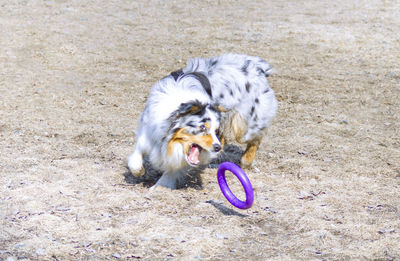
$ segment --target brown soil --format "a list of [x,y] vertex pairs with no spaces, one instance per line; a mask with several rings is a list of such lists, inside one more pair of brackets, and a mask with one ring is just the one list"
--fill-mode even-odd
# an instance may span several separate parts
[[[400,49],[400,5],[398,1],[225,1],[123,1],[38,1],[18,0],[0,2],[0,260],[93,260],[115,259],[236,260],[301,260],[400,259]],[[142,180],[134,179],[126,170],[126,158],[133,149],[135,128],[152,84],[170,72],[183,67],[187,58],[216,56],[228,51],[264,57],[278,72],[269,80],[279,99],[279,112],[260,148],[253,169],[246,171],[255,189],[255,203],[251,209],[237,210],[225,200],[218,187],[215,169],[206,168],[199,178],[191,178],[183,189],[171,191],[164,188],[150,194],[148,187],[156,178],[150,175]],[[237,192],[240,188],[236,183],[232,188]]]

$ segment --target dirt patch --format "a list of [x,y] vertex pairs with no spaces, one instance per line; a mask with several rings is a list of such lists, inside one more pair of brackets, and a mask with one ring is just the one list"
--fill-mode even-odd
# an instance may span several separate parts
[[[400,235],[400,94],[399,43],[400,5],[395,1],[288,1],[275,3],[260,1],[146,1],[142,3],[127,1],[21,1],[1,3],[0,14],[0,171],[0,259],[80,260],[93,259],[251,259],[255,260],[276,259],[398,259]],[[279,99],[279,112],[261,145],[253,169],[246,171],[255,188],[254,207],[244,211],[236,209],[225,200],[218,187],[215,168],[208,168],[189,177],[187,185],[175,191],[164,189],[149,194],[148,186],[157,179],[157,173],[151,172],[142,180],[136,180],[126,170],[126,158],[132,150],[135,139],[133,132],[152,84],[170,72],[183,67],[187,58],[216,56],[228,52],[243,53],[263,57],[278,71],[269,80]],[[241,190],[236,183],[232,189]]]

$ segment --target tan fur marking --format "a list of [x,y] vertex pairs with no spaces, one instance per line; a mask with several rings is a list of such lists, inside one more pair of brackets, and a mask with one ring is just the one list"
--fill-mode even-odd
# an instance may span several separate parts
[[227,110],[223,107],[220,105],[218,105],[217,108],[220,112],[226,112],[229,110]]
[[169,157],[173,152],[174,146],[178,143],[179,143],[183,146],[185,154],[186,153],[188,153],[191,144],[195,143],[205,149],[210,150],[212,149],[213,141],[212,135],[211,134],[205,135],[193,135],[186,133],[185,132],[186,128],[182,128],[176,132],[168,143],[167,154]]
[[195,111],[199,110],[199,107],[195,105],[194,105],[190,108],[189,112],[192,113],[197,112]]
[[167,151],[167,155],[170,156],[173,152],[173,150],[176,144],[178,143],[182,143],[182,139],[181,134],[184,130],[185,129],[180,129],[174,134],[168,143]]
[[241,161],[241,166],[244,168],[249,168],[251,165],[255,157],[255,155],[261,142],[261,139],[259,139],[247,144],[247,147],[245,152],[242,156]]
[[213,143],[213,139],[211,134],[207,134],[209,135],[198,136],[194,136],[190,135],[192,138],[190,141],[191,143],[195,143],[208,150],[211,150],[212,148]]
[[220,143],[222,148],[224,148],[225,143],[226,141],[225,142],[225,138],[221,133],[219,137]]
[[234,136],[237,142],[242,143],[242,138],[245,134],[247,131],[247,123],[242,117],[239,113],[237,113],[233,115],[231,119],[231,126],[233,133]]

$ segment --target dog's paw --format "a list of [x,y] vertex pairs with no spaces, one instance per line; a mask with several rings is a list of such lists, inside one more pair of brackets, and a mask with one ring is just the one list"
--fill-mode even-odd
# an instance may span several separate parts
[[160,178],[156,183],[156,184],[152,186],[151,190],[153,190],[157,187],[160,186],[171,189],[172,190],[176,188],[176,179],[173,175],[163,174]]
[[251,169],[252,167],[252,165],[253,161],[249,162],[246,158],[242,157],[240,163],[241,168],[246,169]]
[[173,188],[168,187],[158,184],[154,184],[154,185],[150,187],[149,191],[149,195],[156,193],[163,193],[167,192],[171,190],[173,190]]
[[138,177],[138,178],[143,176],[145,174],[145,170],[143,166],[142,166],[138,169],[129,167],[129,169],[133,176]]
[[132,174],[136,177],[141,177],[145,174],[145,170],[143,166],[143,160],[141,155],[133,154],[128,158],[128,167]]

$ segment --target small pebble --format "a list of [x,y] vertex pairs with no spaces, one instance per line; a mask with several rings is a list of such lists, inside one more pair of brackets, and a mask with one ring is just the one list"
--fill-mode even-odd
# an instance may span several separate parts
[[115,253],[111,256],[117,259],[120,259],[121,257],[121,255],[117,253]]
[[40,248],[38,248],[35,253],[38,255],[44,255],[45,253],[44,249]]
[[110,213],[104,212],[101,214],[101,216],[111,218],[112,216]]
[[221,234],[217,233],[215,236],[219,239],[226,239],[229,238]]
[[298,153],[298,154],[302,155],[306,155],[307,153],[307,152],[303,150],[299,150]]
[[129,224],[133,224],[138,223],[138,220],[136,219],[128,219],[127,222]]
[[300,194],[298,198],[299,199],[311,199],[313,198],[311,194],[303,190],[299,192],[301,193]]
[[85,244],[84,242],[82,246],[86,248],[87,247],[88,247],[93,243],[89,242],[86,242]]
[[389,228],[387,229],[382,229],[378,230],[378,233],[381,234],[389,233],[390,234],[395,232],[395,229]]

